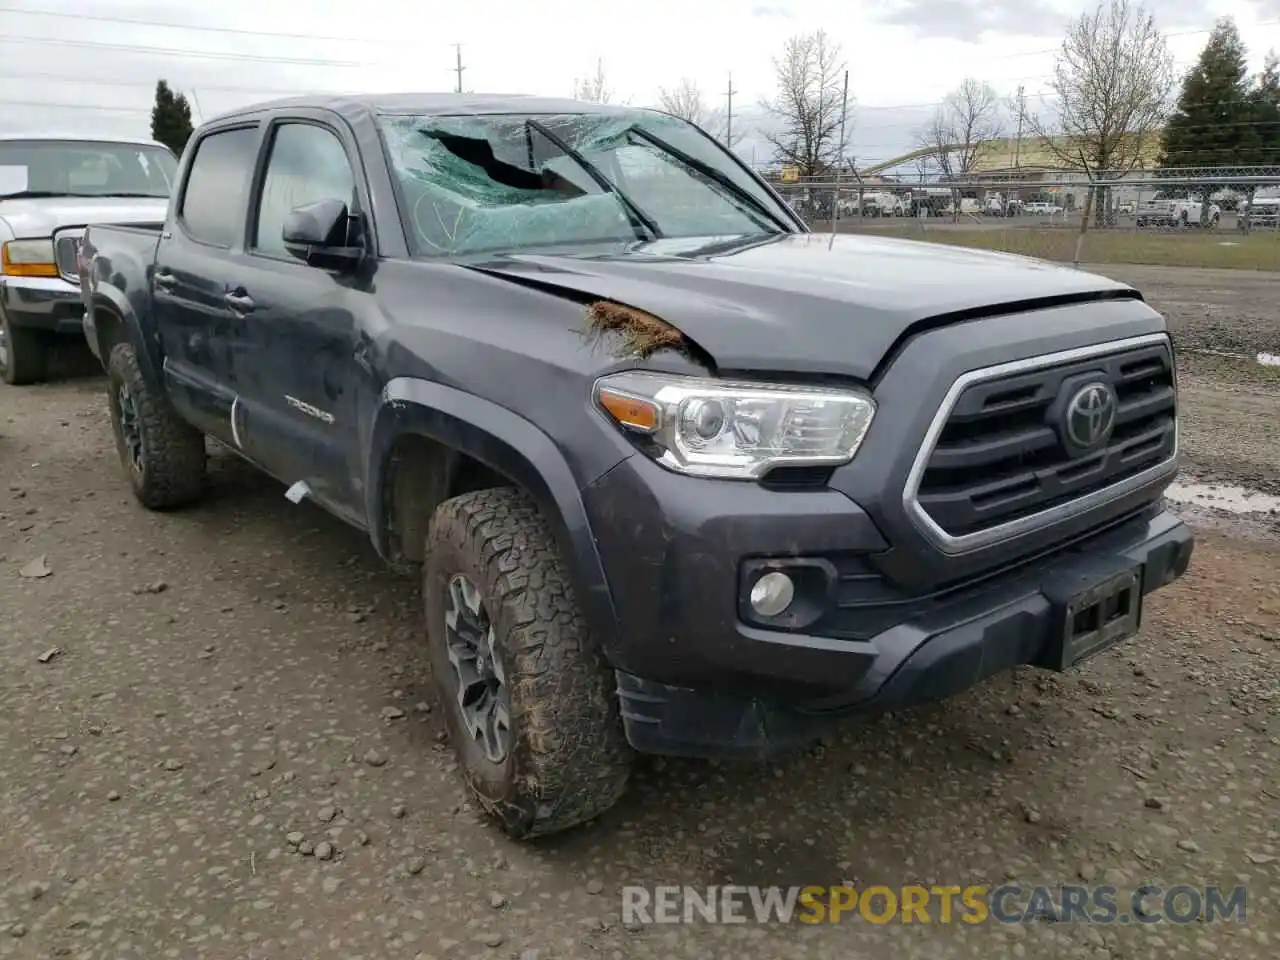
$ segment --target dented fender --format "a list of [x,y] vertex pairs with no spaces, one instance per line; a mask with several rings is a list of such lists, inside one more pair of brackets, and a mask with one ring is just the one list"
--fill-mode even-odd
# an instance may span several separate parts
[[[390,557],[387,506],[383,491],[391,466],[391,453],[397,439],[409,434],[425,437],[477,460],[516,483],[534,497],[550,521],[595,635],[610,638],[618,627],[612,597],[589,524],[578,481],[561,451],[546,433],[516,413],[474,395],[432,381],[409,377],[390,379],[380,394],[370,435],[367,479],[365,491],[367,516],[375,548],[385,560]],[[626,457],[620,452],[615,463]]]

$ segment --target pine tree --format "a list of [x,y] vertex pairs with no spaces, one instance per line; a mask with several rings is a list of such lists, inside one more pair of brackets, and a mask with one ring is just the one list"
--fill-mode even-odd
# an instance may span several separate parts
[[153,139],[168,146],[177,156],[181,156],[183,150],[193,131],[190,107],[185,95],[173,91],[162,78],[157,84],[151,123],[151,134]]
[[1271,166],[1280,165],[1280,56],[1273,49],[1266,58],[1263,71],[1253,92],[1259,147],[1256,163]]
[[[1257,153],[1259,132],[1255,99],[1251,94],[1246,51],[1232,17],[1219,19],[1196,64],[1185,76],[1175,110],[1165,125],[1162,137],[1161,167],[1221,167],[1248,164]],[[1201,223],[1208,222],[1209,200],[1217,186],[1209,185],[1198,189],[1202,202]]]

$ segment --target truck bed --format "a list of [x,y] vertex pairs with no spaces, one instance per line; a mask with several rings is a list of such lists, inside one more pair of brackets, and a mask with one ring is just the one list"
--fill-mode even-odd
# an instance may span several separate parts
[[87,227],[83,237],[81,249],[81,281],[83,285],[90,260],[95,257],[111,263],[115,269],[127,262],[141,269],[144,276],[153,261],[163,228],[163,223],[154,225],[120,225],[92,224]]
[[95,312],[101,305],[95,295],[98,285],[94,277],[111,278],[111,286],[121,291],[139,291],[145,302],[150,300],[149,286],[151,273],[164,225],[119,225],[89,224],[83,236],[79,258],[79,272],[81,296],[85,309],[83,323],[85,336],[92,352],[105,366],[107,359],[98,333]]

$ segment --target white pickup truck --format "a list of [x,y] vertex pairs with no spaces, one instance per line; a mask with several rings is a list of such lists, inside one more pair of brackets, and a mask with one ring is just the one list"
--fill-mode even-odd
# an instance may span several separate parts
[[[1148,226],[1172,226],[1187,228],[1201,225],[1202,209],[1201,201],[1189,199],[1164,199],[1141,202],[1136,213],[1136,225],[1140,228]],[[1220,224],[1221,210],[1218,204],[1210,204],[1207,216],[1207,226],[1214,229]]]
[[177,160],[167,147],[154,141],[44,132],[37,134],[0,133],[0,380],[10,384],[26,384],[44,379],[50,349],[59,337],[83,338],[77,252],[87,224],[158,225],[164,223],[171,186],[176,179]]

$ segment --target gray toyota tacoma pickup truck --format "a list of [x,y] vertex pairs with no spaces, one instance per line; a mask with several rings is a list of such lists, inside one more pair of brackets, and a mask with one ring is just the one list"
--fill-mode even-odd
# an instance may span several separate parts
[[812,235],[762,179],[694,125],[654,111],[520,97],[404,95],[280,100],[206,122],[187,145],[168,217],[160,230],[90,226],[84,242],[82,285],[85,332],[109,374],[108,406],[123,467],[140,502],[173,509],[200,496],[209,436],[368,535],[384,559],[421,576],[432,675],[464,777],[480,801],[514,837],[553,832],[602,814],[625,790],[633,753],[760,757],[810,741],[842,718],[949,697],[1017,664],[1065,671],[1138,631],[1144,597],[1185,572],[1194,547],[1190,530],[1162,506],[1179,458],[1175,361],[1164,319],[1125,284],[1028,259],[887,239]]
[[45,132],[37,134],[0,133],[0,378],[10,384],[28,384],[45,378],[49,357],[60,341],[83,342],[77,256],[84,228],[89,222],[142,225],[163,223],[178,161],[167,147],[155,141],[90,137],[83,134]]

